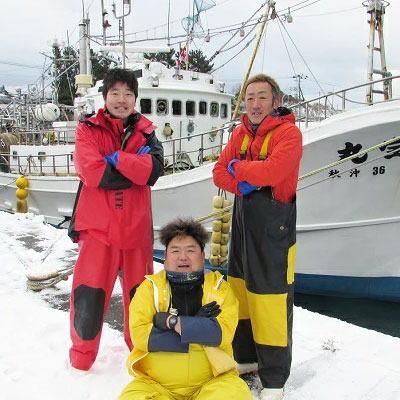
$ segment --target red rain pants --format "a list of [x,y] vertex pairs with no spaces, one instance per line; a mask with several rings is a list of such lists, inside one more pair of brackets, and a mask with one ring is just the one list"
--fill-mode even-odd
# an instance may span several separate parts
[[133,347],[129,332],[129,305],[137,286],[144,280],[144,275],[153,273],[152,246],[134,249],[120,249],[113,245],[107,245],[84,232],[80,232],[79,256],[74,269],[70,308],[70,332],[72,343],[70,350],[70,361],[72,366],[78,369],[89,370],[96,358],[98,352],[103,322],[116,279],[119,274],[123,295],[124,319],[124,339],[130,351]]

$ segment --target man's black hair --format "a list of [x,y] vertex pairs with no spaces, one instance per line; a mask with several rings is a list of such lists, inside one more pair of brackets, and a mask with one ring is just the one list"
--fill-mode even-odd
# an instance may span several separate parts
[[167,249],[169,242],[176,237],[184,237],[189,236],[196,240],[196,241],[200,246],[201,250],[203,251],[208,240],[208,235],[206,229],[198,222],[190,218],[186,219],[177,218],[163,227],[160,232],[160,236],[159,237],[160,241],[165,247]]
[[102,90],[103,98],[105,99],[108,92],[112,86],[118,82],[126,83],[133,92],[136,99],[138,96],[138,82],[134,72],[130,70],[118,68],[114,68],[109,70],[106,74],[103,80],[103,86]]

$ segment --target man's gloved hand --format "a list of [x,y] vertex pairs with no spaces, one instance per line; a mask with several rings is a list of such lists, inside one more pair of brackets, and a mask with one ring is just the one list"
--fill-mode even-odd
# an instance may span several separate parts
[[239,182],[238,187],[242,195],[246,195],[258,189],[261,186],[256,186],[249,183],[245,181],[241,182]]
[[104,160],[109,163],[116,167],[118,163],[118,151],[115,151],[109,155],[104,157]]
[[151,150],[150,146],[141,146],[136,154],[139,155],[145,154],[149,154]]
[[198,311],[195,316],[200,317],[205,317],[207,318],[216,317],[220,314],[221,310],[219,304],[218,305],[216,301],[213,301],[201,307]]
[[233,168],[233,164],[241,160],[237,159],[232,159],[229,163],[227,169],[230,175],[234,176],[235,173]]
[[153,323],[155,327],[161,330],[165,330],[166,331],[170,329],[167,325],[166,322],[168,318],[170,315],[170,313],[166,312],[157,312],[154,317],[153,319]]

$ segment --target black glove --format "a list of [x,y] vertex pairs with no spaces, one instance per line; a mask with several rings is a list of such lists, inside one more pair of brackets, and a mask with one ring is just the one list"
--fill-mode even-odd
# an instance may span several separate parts
[[218,305],[216,301],[213,301],[201,307],[196,314],[196,316],[201,317],[211,318],[212,317],[216,317],[220,314],[221,310],[219,304]]
[[168,318],[170,315],[170,313],[166,312],[157,312],[154,317],[153,319],[153,323],[155,327],[161,330],[165,330],[166,331],[170,329],[167,325],[166,322]]

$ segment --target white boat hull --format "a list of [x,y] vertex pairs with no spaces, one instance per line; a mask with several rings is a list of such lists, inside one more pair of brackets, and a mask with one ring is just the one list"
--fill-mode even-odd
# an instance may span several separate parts
[[[304,293],[375,298],[400,302],[400,248],[397,243],[400,233],[400,149],[391,154],[382,147],[367,155],[368,164],[357,164],[351,161],[299,182],[298,199],[296,290]],[[400,131],[400,102],[393,102],[346,113],[326,121],[304,133],[304,153],[301,165],[301,175],[338,160],[341,151],[360,144],[364,149],[398,136]],[[155,230],[176,216],[190,216],[197,218],[212,212],[212,197],[218,193],[212,181],[212,163],[186,172],[161,177],[153,189],[153,218]],[[77,185],[77,177],[47,177],[29,177],[30,182],[28,202],[31,211],[45,215],[50,223],[57,224],[71,213]],[[0,210],[15,211],[15,183],[4,187],[15,178],[14,174],[0,173]],[[330,176],[330,178],[320,183],[315,182]],[[338,175],[335,170],[341,171]]]

